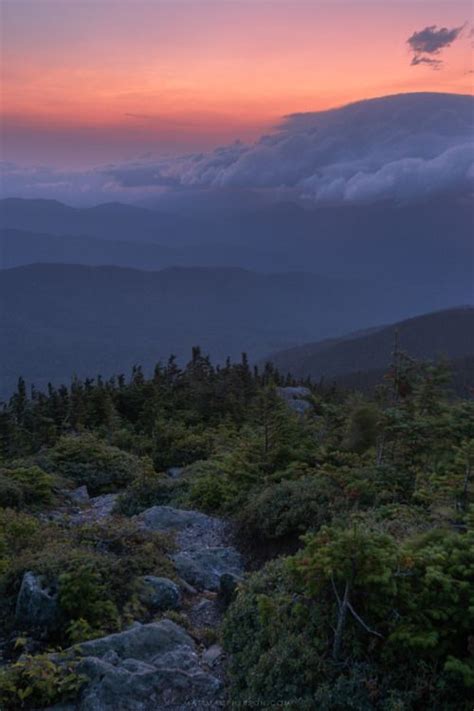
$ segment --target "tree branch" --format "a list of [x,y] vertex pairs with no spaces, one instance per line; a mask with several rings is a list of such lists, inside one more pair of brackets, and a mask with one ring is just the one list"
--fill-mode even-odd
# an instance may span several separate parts
[[372,629],[363,621],[361,617],[357,614],[349,601],[347,601],[347,606],[349,610],[353,616],[367,632],[376,636],[383,639],[383,635]]
[[341,605],[341,600],[336,587],[333,575],[331,573],[331,582],[334,593],[335,594],[339,609],[340,609]]

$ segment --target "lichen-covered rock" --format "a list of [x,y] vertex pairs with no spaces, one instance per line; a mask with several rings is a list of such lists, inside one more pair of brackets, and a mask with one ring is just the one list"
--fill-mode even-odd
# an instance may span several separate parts
[[29,571],[24,574],[16,603],[15,618],[15,626],[20,630],[38,636],[46,636],[56,631],[60,624],[61,614],[56,590],[45,585],[43,579]]
[[179,575],[186,581],[198,589],[203,590],[217,591],[220,589],[222,576],[231,575],[238,579],[242,578],[243,570],[243,562],[239,553],[233,547],[211,547],[209,548],[181,551],[172,557]]
[[83,690],[78,705],[79,711],[153,711],[160,709],[213,708],[221,689],[221,682],[200,667],[194,642],[184,630],[169,620],[144,625],[138,624],[123,632],[81,644],[80,649],[83,658],[78,667],[79,672],[86,675],[90,680]]
[[151,610],[155,612],[179,608],[181,600],[181,594],[178,586],[171,579],[153,576],[144,576],[142,580],[143,584],[141,595],[142,602]]
[[175,530],[180,531],[188,527],[198,525],[204,525],[211,518],[200,512],[175,508],[167,506],[155,506],[141,513],[137,518],[146,529],[156,531],[168,531]]

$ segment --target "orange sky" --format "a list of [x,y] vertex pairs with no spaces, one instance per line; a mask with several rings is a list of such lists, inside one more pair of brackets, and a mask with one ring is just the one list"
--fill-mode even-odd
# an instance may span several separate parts
[[[275,124],[283,114],[321,109],[368,97],[408,91],[432,91],[471,92],[472,13],[470,1],[433,2],[429,0],[373,0],[369,2],[329,0],[240,0],[148,0],[2,0],[2,119],[4,157],[13,160],[38,160],[54,163],[88,163],[133,157],[148,150],[158,154],[209,147],[238,138],[252,140]],[[440,55],[445,64],[438,72],[426,65],[412,66],[406,40],[414,31],[430,25],[457,27],[467,22],[461,37]]]

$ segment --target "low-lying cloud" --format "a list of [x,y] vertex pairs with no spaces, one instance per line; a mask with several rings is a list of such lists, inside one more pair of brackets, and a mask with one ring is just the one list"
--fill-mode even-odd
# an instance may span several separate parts
[[375,202],[382,200],[405,201],[416,200],[442,193],[465,193],[474,187],[474,143],[472,135],[473,97],[444,94],[407,94],[361,102],[334,110],[289,116],[275,132],[250,145],[237,142],[211,151],[158,160],[150,158],[104,167],[85,173],[53,173],[45,169],[20,173],[13,167],[5,172],[10,194],[52,196],[67,200],[66,190],[83,197],[90,194],[91,200],[135,200],[151,194],[202,191],[252,190],[265,194],[306,200],[316,204]]

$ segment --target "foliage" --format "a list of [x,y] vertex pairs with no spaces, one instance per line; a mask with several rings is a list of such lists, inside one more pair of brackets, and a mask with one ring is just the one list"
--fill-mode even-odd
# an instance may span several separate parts
[[74,660],[55,660],[47,654],[40,654],[35,656],[26,655],[13,664],[0,670],[0,707],[6,711],[16,711],[20,709],[34,709],[46,707],[75,697],[86,680],[84,676],[79,675],[76,670],[77,664]]
[[15,601],[24,573],[30,571],[43,576],[46,581],[58,587],[60,607],[63,613],[63,622],[58,639],[77,641],[82,626],[90,636],[116,630],[131,620],[131,616],[144,614],[137,601],[142,576],[147,574],[174,577],[173,567],[166,554],[174,549],[172,542],[167,536],[142,530],[131,520],[117,518],[98,524],[77,526],[67,529],[54,524],[40,524],[32,517],[5,509],[0,518],[0,590],[2,594],[4,615],[12,614]]
[[151,467],[150,463],[135,456],[108,445],[97,437],[89,433],[78,436],[63,436],[52,449],[38,457],[45,468],[50,469],[73,481],[77,486],[86,485],[90,494],[95,495],[115,490],[124,486]]
[[474,682],[471,643],[474,603],[474,540],[471,533],[460,534],[437,531],[398,542],[390,536],[361,526],[348,528],[324,527],[316,534],[307,534],[305,548],[295,556],[269,565],[262,571],[253,575],[240,590],[226,617],[223,633],[227,651],[232,654],[230,669],[234,702],[241,703],[247,698],[264,698],[267,705],[301,699],[301,707],[387,709],[468,708],[467,701]]
[[19,509],[46,506],[53,502],[53,493],[56,482],[53,476],[47,473],[37,466],[18,466],[14,463],[10,466],[0,468],[0,507],[7,507]]
[[249,500],[246,505],[238,516],[238,522],[241,534],[250,540],[260,542],[268,540],[296,538],[310,529],[317,530],[324,523],[329,522],[331,515],[331,495],[330,482],[325,478],[314,474],[294,480],[285,480],[266,487]]
[[[251,371],[245,355],[240,362],[213,366],[197,347],[183,369],[173,359],[158,365],[150,379],[136,366],[131,376],[80,381],[28,397],[24,380],[0,413],[0,620],[7,632],[12,629],[16,596],[25,570],[40,574],[57,588],[65,623],[48,644],[68,644],[123,627],[135,619],[149,619],[140,602],[140,578],[147,573],[175,577],[169,555],[174,545],[168,537],[140,530],[132,516],[153,505],[174,505],[232,518],[238,541],[245,545],[253,566],[276,557],[240,585],[224,619],[223,640],[229,656],[231,704],[270,708],[402,711],[467,711],[474,681],[472,634],[474,602],[474,401],[455,399],[446,387],[449,378],[445,364],[418,363],[397,348],[383,384],[369,395],[352,394],[309,382],[311,408],[298,415],[281,400],[277,387],[304,384],[281,376],[272,366]],[[51,506],[59,476],[70,486],[86,484],[91,495],[118,490],[117,514],[99,523],[70,526],[66,521],[48,522],[41,514]],[[159,473],[172,466],[186,466],[178,481]],[[182,611],[167,614],[183,625],[188,618]],[[205,629],[192,631],[199,641],[211,641]]]
[[156,505],[170,505],[179,495],[182,489],[186,488],[186,482],[173,480],[168,477],[153,471],[147,471],[136,477],[128,487],[119,495],[116,506],[117,512],[130,516],[135,515],[146,509]]

